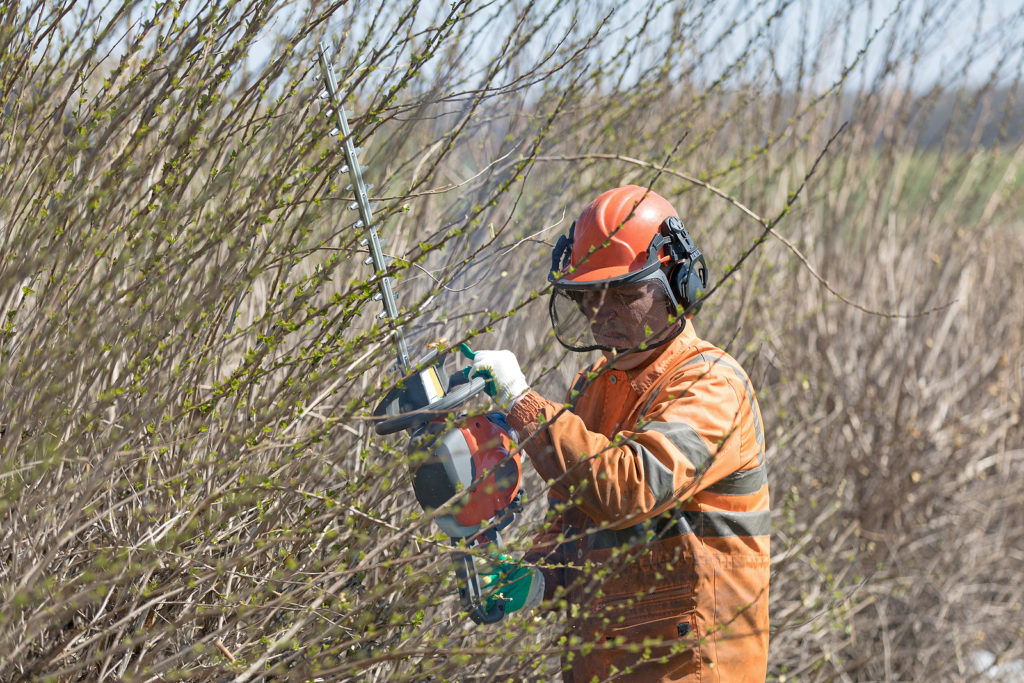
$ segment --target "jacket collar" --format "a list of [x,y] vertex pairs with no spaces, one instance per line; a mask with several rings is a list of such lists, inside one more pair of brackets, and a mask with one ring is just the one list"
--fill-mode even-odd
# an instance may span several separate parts
[[691,320],[687,319],[686,323],[682,331],[670,342],[665,346],[661,352],[645,364],[633,369],[624,371],[634,391],[639,395],[645,391],[666,372],[671,365],[684,353],[696,346],[698,339],[695,333]]

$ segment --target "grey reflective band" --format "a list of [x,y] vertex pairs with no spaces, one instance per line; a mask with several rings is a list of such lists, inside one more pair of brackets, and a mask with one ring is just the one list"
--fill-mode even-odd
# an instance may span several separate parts
[[675,494],[674,476],[671,470],[659,461],[651,451],[640,444],[631,441],[626,444],[633,449],[640,456],[643,466],[644,478],[657,506],[671,500]]
[[756,407],[753,389],[745,373],[737,366],[731,363],[722,357],[712,356],[702,353],[692,360],[684,364],[682,367],[686,367],[699,362],[706,362],[713,365],[719,363],[731,369],[743,383],[747,393],[748,401],[754,419],[755,427],[755,434],[758,445],[763,449],[764,445],[764,441],[762,427]]
[[735,472],[725,477],[706,489],[707,492],[726,495],[749,495],[759,492],[767,483],[767,475],[765,463],[762,461],[759,465],[752,469]]
[[593,531],[588,531],[585,541],[587,549],[596,550],[624,546],[633,546],[656,542],[661,540],[680,536],[693,535],[693,531],[682,512],[675,511],[653,519],[648,520],[620,530],[610,529],[600,529]]
[[694,535],[707,538],[745,537],[770,536],[770,513],[766,510],[755,512],[725,512],[675,511],[621,530],[605,529],[590,531],[586,534],[585,547],[592,550],[651,543],[680,536]]
[[709,466],[712,456],[707,446],[696,430],[688,424],[680,422],[664,422],[652,421],[644,424],[643,430],[637,433],[649,432],[653,431],[664,435],[680,451],[690,460],[698,474],[704,471]]
[[737,536],[746,537],[769,536],[771,527],[769,510],[754,512],[714,512],[686,511],[682,513],[686,518],[695,534],[700,537],[733,537]]

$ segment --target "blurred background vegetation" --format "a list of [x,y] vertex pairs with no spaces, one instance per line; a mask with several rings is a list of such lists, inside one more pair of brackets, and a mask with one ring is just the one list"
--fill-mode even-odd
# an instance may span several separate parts
[[[377,437],[367,417],[399,377],[355,220],[339,145],[318,102],[317,41],[330,40],[374,199],[414,356],[435,340],[514,349],[535,388],[556,399],[584,362],[553,343],[545,311],[550,248],[589,199],[619,183],[646,184],[673,202],[707,256],[717,285],[696,322],[698,334],[728,349],[751,373],[766,421],[773,502],[772,680],[1014,680],[1022,653],[1024,301],[1020,274],[1024,265],[1024,89],[1024,6],[1010,2],[627,2],[168,2],[14,2],[0,6],[0,647],[0,680],[194,679],[457,680],[554,679],[563,644],[559,612],[529,614],[478,628],[459,613],[446,541],[412,498],[403,437]],[[522,549],[542,522],[545,488],[529,470],[525,516],[506,536]]]

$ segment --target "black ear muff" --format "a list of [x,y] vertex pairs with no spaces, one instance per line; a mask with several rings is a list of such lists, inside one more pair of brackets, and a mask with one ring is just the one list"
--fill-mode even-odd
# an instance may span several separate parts
[[561,236],[553,249],[551,255],[551,269],[548,275],[548,281],[552,283],[555,279],[555,272],[564,274],[570,263],[574,238],[575,221],[573,221],[568,234]]
[[678,293],[680,303],[688,313],[697,313],[703,304],[702,300],[706,290],[707,276],[707,270],[702,256],[696,262],[696,267],[691,263],[685,263],[678,266],[672,279],[674,287]]
[[672,262],[667,275],[673,294],[681,307],[689,314],[695,314],[701,309],[703,297],[708,287],[709,277],[707,266],[704,257],[693,241],[680,219],[670,215],[661,225],[661,233],[671,239],[666,246],[669,252]]

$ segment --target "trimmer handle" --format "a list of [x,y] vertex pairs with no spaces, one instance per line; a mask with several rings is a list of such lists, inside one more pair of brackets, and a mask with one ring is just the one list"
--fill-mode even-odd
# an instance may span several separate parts
[[391,434],[406,429],[413,429],[434,419],[444,416],[486,388],[486,379],[482,377],[468,378],[468,368],[453,373],[450,378],[444,370],[442,361],[436,360],[436,350],[419,362],[420,367],[427,366],[417,374],[405,380],[405,386],[393,389],[375,409],[374,416],[381,419],[375,424],[375,431],[381,435]]
[[489,611],[485,608],[486,600],[480,581],[479,575],[472,555],[468,553],[456,553],[454,560],[455,564],[455,570],[462,607],[467,611],[472,621],[477,624],[486,624],[495,623],[502,620],[505,615],[504,603],[498,600]]
[[393,433],[413,427],[449,413],[457,407],[485,389],[486,381],[481,377],[476,377],[461,385],[446,395],[422,408],[402,413],[392,418],[386,419],[377,423],[375,429],[378,434],[384,435]]

